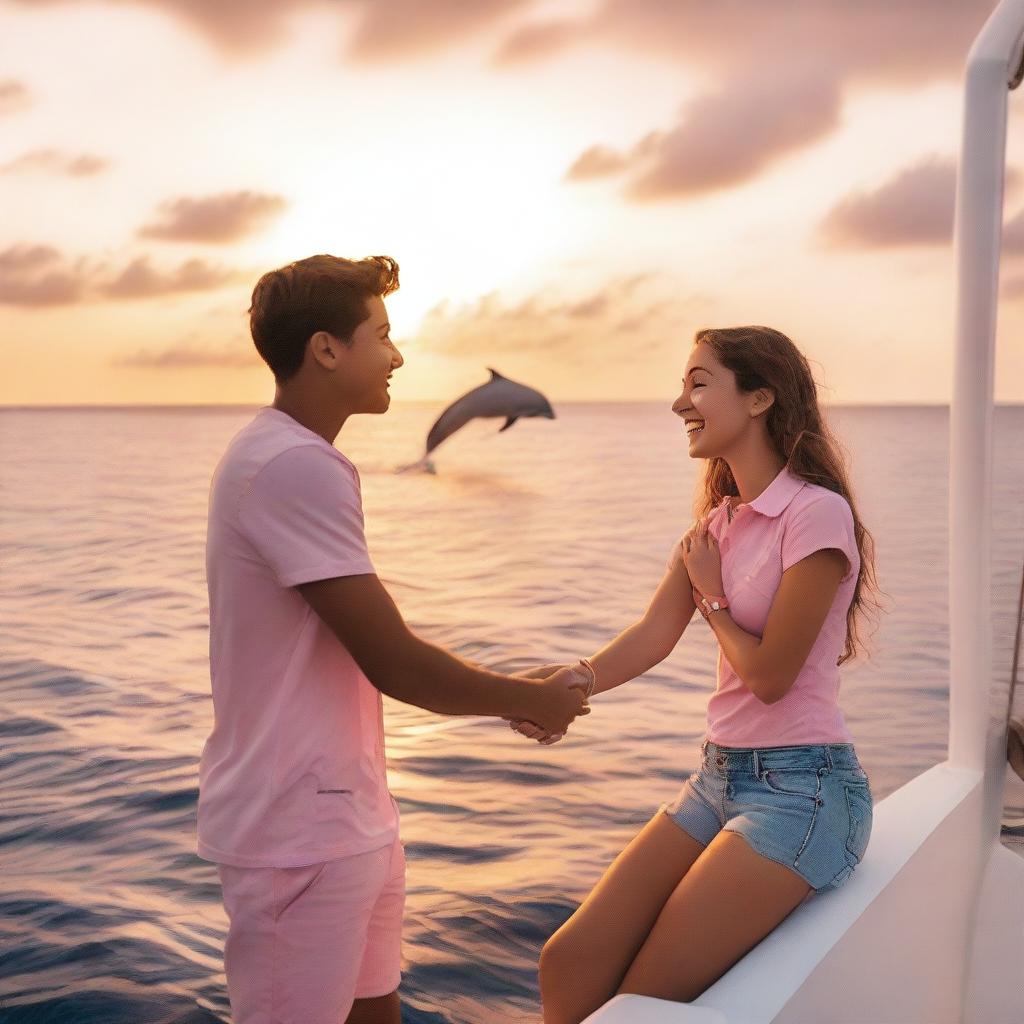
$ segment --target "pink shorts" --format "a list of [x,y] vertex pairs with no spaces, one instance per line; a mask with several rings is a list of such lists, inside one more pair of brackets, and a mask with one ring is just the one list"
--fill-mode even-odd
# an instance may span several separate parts
[[397,837],[394,844],[366,853],[296,868],[247,868],[218,864],[229,928],[224,951],[225,968],[234,1024],[337,1024],[346,1020],[355,999],[380,997],[397,989],[400,979],[401,933],[405,894],[405,860],[402,842]]

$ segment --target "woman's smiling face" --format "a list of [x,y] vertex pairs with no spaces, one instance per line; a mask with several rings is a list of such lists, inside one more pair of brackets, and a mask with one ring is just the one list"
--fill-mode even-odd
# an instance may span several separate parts
[[672,410],[684,420],[689,440],[689,455],[695,458],[706,458],[723,455],[752,423],[750,411],[754,396],[743,394],[738,390],[734,373],[718,361],[711,346],[701,342],[694,346],[684,370],[682,391],[672,405]]

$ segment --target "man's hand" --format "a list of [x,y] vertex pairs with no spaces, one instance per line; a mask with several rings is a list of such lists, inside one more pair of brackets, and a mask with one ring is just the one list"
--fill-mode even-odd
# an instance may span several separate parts
[[[513,730],[544,745],[549,745],[559,741],[565,734],[564,730],[557,732],[551,733],[532,721],[506,718]],[[572,674],[585,688],[586,677],[571,666],[555,664],[550,664],[526,670],[515,674],[520,677],[546,679],[552,676],[561,670],[568,669]]]
[[547,664],[522,671],[513,674],[519,677],[540,679],[544,679],[549,677],[560,669],[572,667],[564,664]]
[[568,666],[561,666],[552,674],[537,682],[535,696],[528,717],[521,719],[540,729],[548,736],[563,735],[576,717],[591,712],[585,698],[586,680]]

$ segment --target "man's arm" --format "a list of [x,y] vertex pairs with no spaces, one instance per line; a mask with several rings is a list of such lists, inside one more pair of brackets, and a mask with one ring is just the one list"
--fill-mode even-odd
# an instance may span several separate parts
[[569,685],[577,681],[566,671],[543,681],[501,675],[466,663],[450,653],[419,638],[408,628],[397,607],[376,574],[358,574],[299,584],[295,587],[342,643],[373,685],[392,698],[442,714],[471,714],[528,719],[553,732],[563,732],[581,710],[582,691]]

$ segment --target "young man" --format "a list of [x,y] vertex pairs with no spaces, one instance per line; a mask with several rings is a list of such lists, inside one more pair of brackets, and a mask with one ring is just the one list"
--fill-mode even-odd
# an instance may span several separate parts
[[332,443],[353,413],[386,413],[390,402],[387,380],[404,361],[390,339],[384,297],[398,288],[398,265],[384,256],[356,262],[320,254],[265,274],[255,287],[249,312],[254,344],[276,377],[276,397],[232,441],[212,477],[207,547],[214,726],[201,755],[197,851],[217,864],[229,923],[224,962],[235,1024],[400,1024],[398,989],[405,868],[396,804],[387,789],[381,693],[438,713],[485,715],[532,721],[551,734],[563,731],[586,708],[578,676],[565,669],[543,680],[500,675],[468,663],[412,634],[375,573],[365,543],[358,471]]

